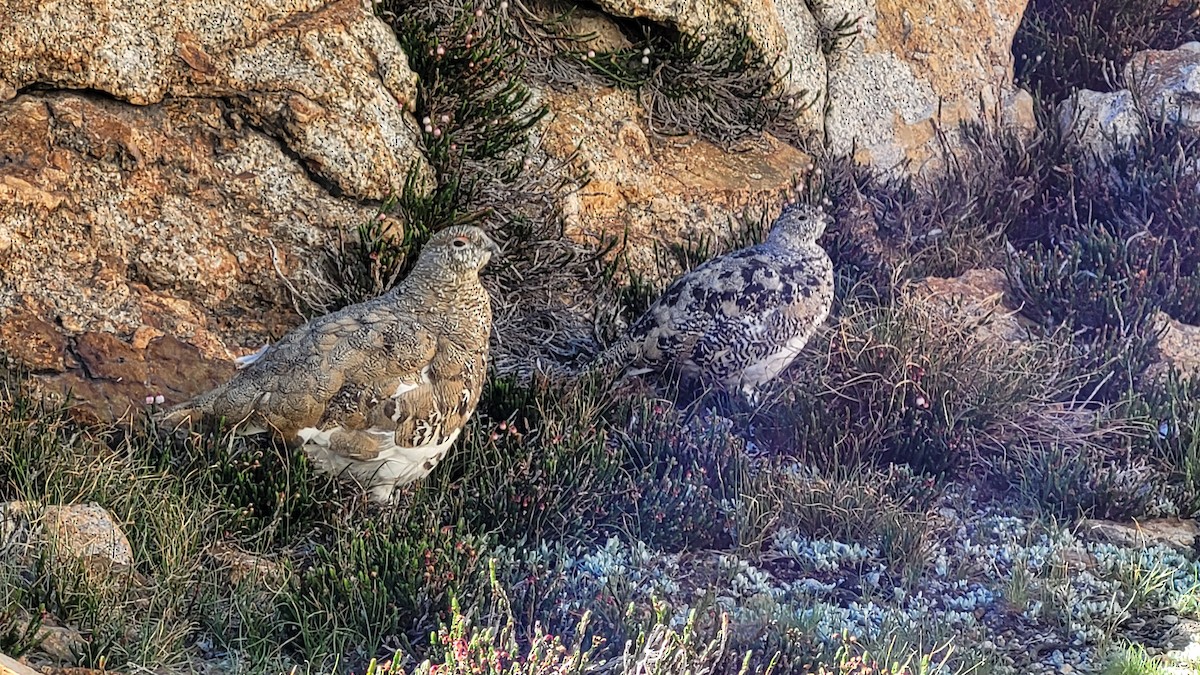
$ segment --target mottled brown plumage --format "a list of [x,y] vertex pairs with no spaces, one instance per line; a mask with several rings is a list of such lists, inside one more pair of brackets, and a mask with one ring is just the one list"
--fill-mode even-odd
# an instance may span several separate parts
[[358,480],[376,501],[389,501],[396,487],[424,477],[443,459],[477,405],[487,371],[487,353],[492,314],[488,296],[480,282],[479,271],[499,249],[478,227],[458,226],[439,231],[427,242],[410,274],[392,290],[379,297],[315,319],[288,333],[278,342],[240,361],[241,370],[226,384],[165,412],[164,422],[177,426],[201,416],[224,417],[247,433],[277,430],[289,444],[302,446],[318,468]]
[[833,271],[829,256],[816,242],[824,231],[828,217],[817,209],[803,205],[790,207],[777,219],[764,243],[720,256],[703,264],[673,282],[659,299],[634,323],[628,334],[600,355],[594,365],[602,368],[621,367],[631,374],[650,372],[675,372],[683,377],[742,393],[753,401],[759,387],[777,376],[792,361],[828,315],[832,303]]

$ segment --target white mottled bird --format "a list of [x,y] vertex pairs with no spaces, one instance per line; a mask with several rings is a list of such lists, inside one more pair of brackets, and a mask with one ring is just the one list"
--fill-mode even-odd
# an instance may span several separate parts
[[314,319],[239,362],[239,369],[231,381],[163,413],[163,422],[179,426],[204,415],[237,423],[242,434],[277,430],[291,446],[300,446],[319,469],[356,480],[375,502],[390,502],[397,487],[425,477],[442,461],[476,408],[487,372],[488,341],[493,318],[489,298],[478,275],[499,248],[479,227],[457,225],[436,232],[422,248],[415,266],[404,280],[382,296]]
[[676,280],[635,323],[625,336],[598,356],[592,367],[606,368],[621,367],[630,375],[651,372],[675,372],[684,378],[742,393],[750,401],[757,400],[759,387],[779,375],[795,358],[830,312],[833,294],[833,266],[826,252],[816,242],[825,230],[828,217],[816,207],[797,205],[788,207],[774,223],[764,243],[714,258]]

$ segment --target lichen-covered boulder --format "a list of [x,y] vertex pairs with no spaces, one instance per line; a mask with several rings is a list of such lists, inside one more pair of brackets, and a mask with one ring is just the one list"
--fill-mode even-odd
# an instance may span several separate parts
[[1089,157],[1103,161],[1107,161],[1124,148],[1128,147],[1144,134],[1142,113],[1138,108],[1132,94],[1127,90],[1112,92],[1098,92],[1084,89],[1075,92],[1058,106],[1057,114],[1060,130],[1076,150]]
[[820,3],[817,20],[828,26],[845,16],[858,17],[859,36],[830,56],[828,70],[828,112],[825,122],[827,139],[834,153],[854,153],[857,160],[887,170],[907,161],[913,171],[939,156],[938,128],[952,133],[961,120],[984,120],[1021,129],[1034,127],[1031,98],[1013,85],[1012,41],[1028,0],[988,0],[968,6],[952,0],[922,0],[918,2],[896,2],[892,0],[834,0]]
[[1079,90],[1058,106],[1058,120],[1060,128],[1077,149],[1102,162],[1108,161],[1124,147],[1129,146],[1145,136],[1147,123],[1164,122],[1200,132],[1200,42],[1190,42],[1172,50],[1146,50],[1133,55],[1124,68],[1123,77],[1126,88],[1111,92]]
[[1135,94],[1150,118],[1157,119],[1161,116],[1169,122],[1200,131],[1200,42],[1189,42],[1173,50],[1148,50],[1137,53],[1130,60],[1124,70],[1125,83]]
[[49,6],[17,0],[0,0],[0,98],[8,99],[31,84],[98,90],[137,105],[157,104],[168,97],[221,99],[241,116],[284,140],[288,148],[305,160],[308,169],[350,195],[381,200],[400,186],[409,168],[426,166],[417,149],[417,127],[408,110],[416,95],[416,79],[392,31],[360,0],[182,0],[165,4],[152,0],[66,0]]
[[1028,0],[990,0],[968,7],[951,0],[925,0],[901,3],[890,0],[834,0],[818,3],[771,0],[600,0],[599,5],[613,14],[650,19],[701,36],[716,35],[729,28],[744,31],[770,60],[780,56],[779,69],[788,90],[808,90],[813,105],[798,121],[803,131],[822,135],[834,153],[854,153],[857,160],[886,170],[903,165],[914,171],[937,159],[941,146],[937,128],[952,132],[962,120],[981,120],[1025,130],[1035,127],[1031,97],[1013,85],[1012,41]]
[[360,200],[381,200],[398,191],[412,169],[429,176],[412,113],[417,81],[393,31],[362,0],[185,0],[167,5],[146,0],[63,1],[52,7],[17,0],[0,2],[0,125],[0,350],[59,390],[73,390],[82,411],[107,420],[161,396],[177,402],[229,376],[231,356],[253,349],[298,323],[285,277],[303,287],[314,282],[322,253],[340,230],[351,229],[375,212]]
[[128,570],[134,565],[133,550],[125,534],[109,512],[97,504],[42,505],[30,502],[0,502],[0,551],[11,559],[30,559],[39,551],[48,551],[57,560],[81,564],[91,578],[102,581],[113,569]]
[[768,135],[732,153],[702,139],[668,140],[656,138],[643,127],[644,113],[632,93],[621,89],[589,87],[581,93],[563,94],[548,90],[544,97],[553,115],[544,128],[543,149],[554,158],[575,161],[580,174],[589,179],[566,197],[563,209],[570,235],[579,240],[599,241],[603,236],[624,236],[629,246],[627,259],[634,270],[652,276],[656,273],[654,254],[655,245],[666,246],[728,235],[730,219],[740,216],[743,210],[771,206],[777,211],[795,175],[805,173],[812,160],[799,150]]
[[303,287],[317,277],[320,256],[339,228],[349,229],[375,214],[371,207],[331,196],[273,139],[244,123],[220,101],[190,98],[141,107],[76,93],[26,93],[0,105],[0,233],[8,244],[0,249],[0,351],[14,357],[57,390],[73,389],[80,404],[100,418],[112,418],[158,394],[177,401],[216,383],[233,372],[230,360],[299,323],[283,276]]

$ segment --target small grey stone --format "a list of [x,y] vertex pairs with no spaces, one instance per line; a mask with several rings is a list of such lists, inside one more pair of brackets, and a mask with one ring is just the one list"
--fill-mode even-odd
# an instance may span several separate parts
[[1058,106],[1058,120],[1061,131],[1077,150],[1102,162],[1107,162],[1122,149],[1130,145],[1144,134],[1142,116],[1131,93],[1127,90],[1112,92],[1098,92],[1085,89],[1076,92]]

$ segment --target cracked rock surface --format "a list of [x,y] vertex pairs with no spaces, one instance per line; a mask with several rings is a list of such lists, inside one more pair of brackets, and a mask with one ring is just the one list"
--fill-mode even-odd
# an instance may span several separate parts
[[[1025,131],[1034,128],[1032,98],[1013,84],[1012,42],[1028,0],[988,0],[970,5],[951,0],[833,0],[817,3],[775,0],[600,0],[598,4],[610,13],[664,23],[696,35],[715,35],[728,28],[744,30],[769,61],[779,57],[778,69],[791,91],[807,91],[815,105],[798,119],[802,131],[822,134],[829,147],[836,153],[854,153],[857,160],[885,170],[906,164],[911,171],[938,161],[937,128],[952,130],[959,121],[984,119]],[[837,29],[845,21],[854,22],[850,28]],[[845,33],[842,39],[831,39],[838,32]]]
[[156,106],[136,107],[84,93],[25,93],[0,106],[0,228],[10,245],[0,250],[0,348],[65,391],[69,388],[101,418],[114,418],[149,395],[187,396],[229,375],[231,357],[258,347],[264,338],[276,337],[299,322],[278,273],[300,282],[313,276],[318,252],[338,228],[351,228],[372,215],[375,209],[329,195],[272,139],[239,121],[237,114],[213,99],[172,100]]
[[0,33],[0,100],[11,99],[18,91],[35,84],[99,91],[136,105],[158,104],[168,98],[222,98],[248,120],[283,140],[289,150],[302,158],[309,170],[344,193],[361,198],[383,199],[398,186],[411,166],[425,167],[417,146],[417,127],[408,110],[416,95],[416,79],[392,31],[359,0],[275,0],[267,3],[244,0],[187,0],[165,4],[152,0],[56,1],[51,12],[38,3],[0,0],[0,25],[17,27]]

